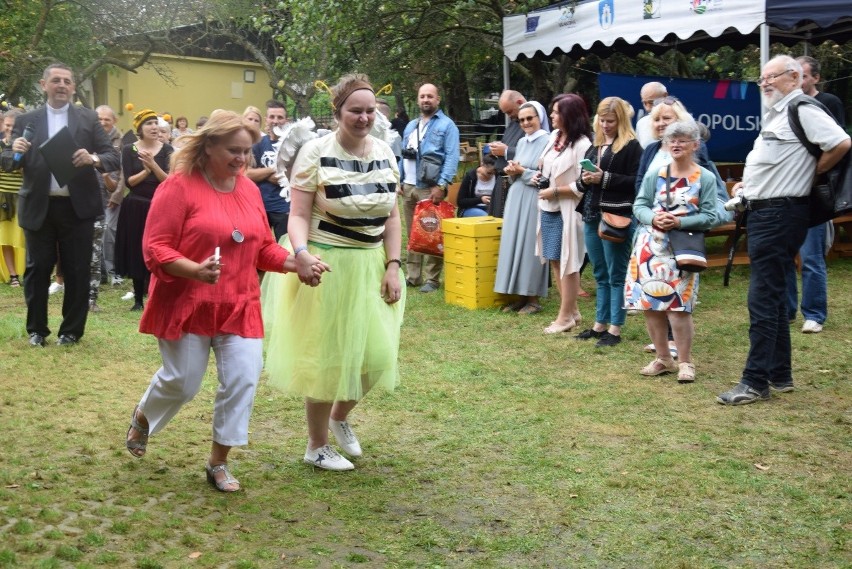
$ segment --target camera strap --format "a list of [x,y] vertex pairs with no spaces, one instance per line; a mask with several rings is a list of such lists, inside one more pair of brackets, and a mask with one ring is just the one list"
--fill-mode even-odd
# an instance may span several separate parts
[[[421,129],[422,119],[418,119],[417,130],[418,137],[417,151],[418,156],[422,155],[421,148],[422,140],[424,139],[426,134],[427,134],[432,122],[432,118],[431,116],[425,127],[422,131],[422,136],[421,133]],[[436,115],[432,115],[433,117]]]

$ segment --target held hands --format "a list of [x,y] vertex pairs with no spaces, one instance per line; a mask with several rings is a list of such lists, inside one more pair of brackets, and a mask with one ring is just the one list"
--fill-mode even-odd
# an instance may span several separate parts
[[307,251],[301,251],[298,255],[289,257],[285,263],[285,269],[290,270],[287,263],[295,256],[295,269],[302,283],[314,287],[318,286],[321,281],[321,276],[323,272],[331,272],[330,266],[321,260],[319,256],[312,255]]
[[680,217],[668,212],[659,212],[654,217],[652,221],[652,226],[661,231],[670,231],[674,229],[678,229],[681,225]]

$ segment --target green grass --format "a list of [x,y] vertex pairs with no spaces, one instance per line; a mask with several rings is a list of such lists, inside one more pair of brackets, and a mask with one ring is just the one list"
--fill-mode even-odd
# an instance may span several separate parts
[[[302,403],[267,387],[265,375],[256,398],[249,446],[233,450],[231,463],[245,490],[225,497],[205,483],[203,466],[209,447],[216,369],[211,366],[201,392],[150,445],[145,459],[135,461],[123,447],[129,414],[160,362],[154,339],[137,333],[138,317],[120,297],[127,289],[103,288],[101,313],[91,316],[82,344],[71,349],[27,347],[21,289],[0,288],[0,567],[399,567],[771,567],[852,567],[850,488],[852,449],[849,375],[852,371],[852,262],[829,263],[830,319],[822,335],[800,335],[801,317],[793,327],[794,375],[799,390],[758,405],[727,409],[714,403],[714,396],[738,380],[748,347],[745,301],[748,268],[736,267],[729,289],[716,269],[702,276],[694,355],[699,381],[683,387],[667,376],[647,380],[636,373],[651,358],[641,350],[647,339],[642,316],[629,316],[622,344],[605,352],[565,335],[550,337],[540,333],[556,313],[556,298],[549,298],[540,314],[522,317],[493,310],[472,311],[445,305],[441,293],[423,295],[410,288],[400,356],[402,377],[396,393],[371,393],[350,417],[366,451],[351,474],[316,471],[301,463],[306,438]],[[51,297],[51,327],[57,328],[61,297]],[[593,301],[580,301],[586,323],[594,317]],[[595,290],[588,274],[583,287]]]

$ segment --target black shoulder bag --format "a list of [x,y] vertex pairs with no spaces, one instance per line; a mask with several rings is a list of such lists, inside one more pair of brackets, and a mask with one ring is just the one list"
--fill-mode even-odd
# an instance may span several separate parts
[[[852,166],[850,166],[850,153],[848,153],[830,170],[818,178],[811,190],[809,203],[810,209],[810,217],[809,226],[815,226],[852,211]],[[830,116],[834,118],[825,106],[814,98],[804,95],[798,95],[788,105],[788,119],[792,130],[802,144],[812,156],[819,160],[822,154],[820,147],[808,140],[802,126],[799,114],[799,106],[803,104],[814,105]]]
[[[680,229],[673,229],[668,232],[669,241],[673,251],[677,266],[681,270],[694,273],[700,273],[707,268],[705,237],[704,232]],[[672,204],[670,194],[670,166],[666,167],[666,207],[669,212]]]

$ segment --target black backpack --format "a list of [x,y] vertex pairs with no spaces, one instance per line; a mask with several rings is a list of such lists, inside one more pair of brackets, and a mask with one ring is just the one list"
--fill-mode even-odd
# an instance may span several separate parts
[[[810,226],[818,225],[837,217],[852,212],[852,166],[849,151],[830,171],[818,177],[811,191],[810,200]],[[833,116],[824,105],[812,97],[803,94],[792,99],[788,105],[788,119],[792,130],[804,147],[818,160],[823,153],[817,145],[808,140],[803,129],[799,115],[799,106],[803,104],[814,105],[833,118]]]

